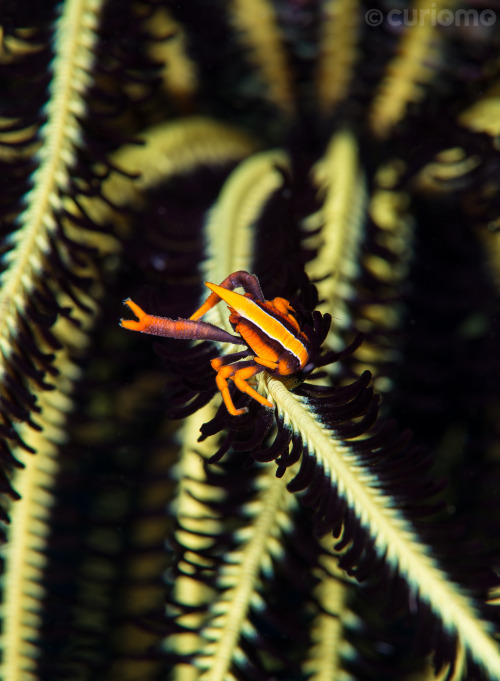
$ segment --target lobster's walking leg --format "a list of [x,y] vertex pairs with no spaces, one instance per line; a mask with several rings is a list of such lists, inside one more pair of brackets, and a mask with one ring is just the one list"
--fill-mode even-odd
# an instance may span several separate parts
[[248,384],[245,381],[262,371],[262,368],[245,362],[233,365],[227,364],[228,356],[221,358],[216,358],[210,363],[217,372],[216,380],[217,386],[222,395],[224,402],[229,413],[236,416],[246,412],[247,408],[238,409],[235,407],[230,394],[228,383],[229,379],[233,380],[237,388],[265,406],[272,407],[273,405]]
[[240,391],[245,393],[264,406],[273,408],[272,403],[271,403],[246,382],[248,380],[263,370],[263,367],[255,366],[248,366],[243,368],[238,369],[233,376],[233,380],[236,386]]
[[211,362],[212,368],[217,372],[216,379],[216,383],[218,388],[221,393],[224,402],[229,413],[233,415],[239,415],[244,413],[248,410],[246,408],[238,409],[235,407],[231,397],[228,384],[227,379],[231,377],[237,368],[228,365],[238,359],[248,355],[247,351],[240,351],[242,352],[234,353],[221,357],[214,358]]
[[236,371],[235,367],[228,365],[224,365],[217,370],[216,381],[217,386],[222,395],[223,400],[229,413],[235,416],[243,414],[247,412],[247,408],[243,408],[237,409],[234,404],[231,397],[227,380],[232,377]]
[[277,361],[269,360],[262,358],[257,357],[253,357],[254,362],[255,362],[263,367],[274,370],[276,370],[278,366],[278,362]]

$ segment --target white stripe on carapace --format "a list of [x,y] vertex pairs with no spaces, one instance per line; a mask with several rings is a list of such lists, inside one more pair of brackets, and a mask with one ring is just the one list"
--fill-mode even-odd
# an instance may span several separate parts
[[307,361],[309,355],[305,345],[277,319],[258,306],[254,301],[249,298],[235,292],[205,281],[205,285],[214,292],[241,316],[256,325],[262,332],[262,333],[280,344],[284,350],[289,352],[297,358],[302,368]]

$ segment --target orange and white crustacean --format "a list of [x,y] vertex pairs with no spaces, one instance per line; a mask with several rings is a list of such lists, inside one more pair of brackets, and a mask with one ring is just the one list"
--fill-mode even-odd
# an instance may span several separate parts
[[[310,342],[306,334],[302,331],[296,318],[294,309],[286,299],[278,297],[268,301],[264,299],[257,277],[244,271],[239,271],[229,275],[219,286],[206,282],[207,286],[212,292],[202,306],[187,319],[172,319],[147,314],[129,298],[124,301],[137,317],[138,321],[121,319],[120,323],[124,328],[154,335],[182,339],[202,339],[246,345],[248,349],[216,358],[210,362],[217,373],[216,382],[230,415],[239,415],[246,412],[245,408],[237,409],[233,403],[227,382],[230,378],[239,390],[245,393],[266,407],[274,406],[246,382],[264,370],[276,376],[291,376],[305,369],[310,357]],[[237,336],[229,333],[212,324],[200,321],[200,317],[222,300],[227,303],[230,314],[229,320]],[[241,287],[246,291],[244,295],[234,292],[236,287]]]

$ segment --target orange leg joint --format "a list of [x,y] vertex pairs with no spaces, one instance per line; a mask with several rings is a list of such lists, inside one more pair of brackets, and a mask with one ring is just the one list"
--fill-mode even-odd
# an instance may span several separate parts
[[217,371],[216,382],[218,388],[221,393],[228,412],[232,415],[236,416],[247,412],[247,408],[237,409],[234,405],[229,391],[228,380],[231,379],[240,391],[247,394],[258,402],[264,406],[272,408],[272,404],[252,387],[246,381],[262,371],[262,367],[249,365],[245,362],[243,366],[237,364],[233,365],[225,363],[226,358],[215,358],[211,363],[212,367]]
[[246,381],[254,376],[262,370],[259,366],[248,366],[247,367],[239,369],[235,372],[233,379],[236,386],[240,391],[245,393],[264,406],[271,408],[274,405],[265,398],[246,382]]
[[231,415],[236,416],[243,414],[247,412],[247,408],[243,408],[237,409],[234,404],[231,397],[227,380],[232,377],[235,371],[234,367],[227,365],[220,368],[217,372],[216,379],[216,383],[219,390],[220,391],[225,404],[228,411]]

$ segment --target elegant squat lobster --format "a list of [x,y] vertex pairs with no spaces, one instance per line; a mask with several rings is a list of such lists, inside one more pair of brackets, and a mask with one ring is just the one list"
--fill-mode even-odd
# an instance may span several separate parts
[[[265,301],[257,277],[244,271],[239,271],[230,275],[218,286],[206,281],[206,285],[212,292],[202,306],[187,319],[174,320],[147,314],[129,298],[123,302],[138,316],[138,321],[121,319],[120,324],[125,328],[150,334],[180,339],[203,339],[249,346],[245,350],[213,359],[211,365],[217,373],[216,382],[229,413],[233,415],[239,415],[246,412],[245,408],[237,409],[233,403],[227,382],[230,378],[239,390],[245,393],[266,407],[274,406],[246,382],[265,369],[276,376],[290,376],[309,369],[308,364],[310,356],[310,339],[299,327],[294,310],[286,299],[277,297],[269,301]],[[227,303],[230,314],[229,320],[237,336],[229,333],[212,324],[198,320],[221,300]],[[246,292],[243,296],[232,290],[241,286]],[[236,361],[251,355],[253,350],[254,356],[245,361]]]

